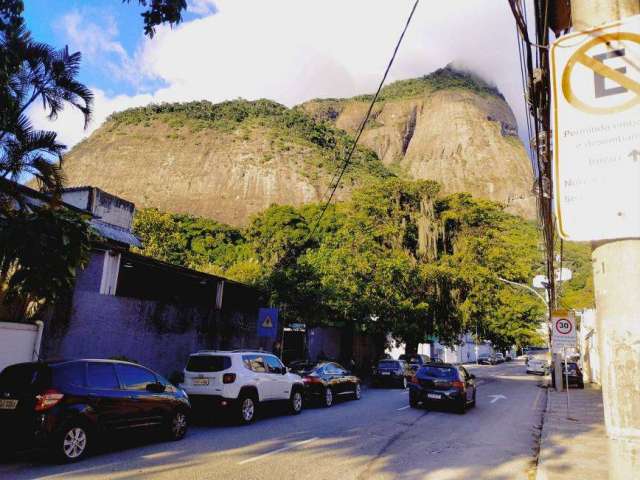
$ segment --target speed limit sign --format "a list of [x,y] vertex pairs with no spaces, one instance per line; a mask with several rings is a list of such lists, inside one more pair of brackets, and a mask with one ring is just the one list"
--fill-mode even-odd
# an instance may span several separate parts
[[554,310],[552,314],[552,348],[554,352],[562,352],[563,348],[577,347],[577,336],[574,311],[568,310]]

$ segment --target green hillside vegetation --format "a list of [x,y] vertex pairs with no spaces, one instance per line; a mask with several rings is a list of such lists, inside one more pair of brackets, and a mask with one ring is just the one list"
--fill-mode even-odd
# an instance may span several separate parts
[[[535,224],[504,212],[499,205],[463,194],[440,196],[436,182],[389,179],[374,182],[356,191],[351,201],[338,203],[329,209],[311,239],[310,234],[321,207],[318,203],[300,207],[274,206],[255,216],[245,229],[235,229],[213,221],[186,215],[166,214],[153,209],[142,210],[136,214],[134,228],[146,247],[140,252],[163,260],[253,284],[267,293],[274,305],[280,305],[285,321],[302,321],[310,325],[334,325],[382,336],[387,329],[413,346],[428,335],[436,335],[446,342],[453,342],[461,332],[479,330],[480,336],[502,347],[516,344],[521,346],[542,341],[536,331],[545,314],[543,306],[535,296],[500,282],[498,276],[528,284],[533,276],[543,271],[542,253],[539,249],[539,233]],[[370,322],[371,313],[381,317],[377,323]]]
[[[319,122],[298,109],[291,109],[270,100],[247,101],[242,99],[214,104],[207,101],[153,104],[143,107],[133,108],[112,114],[108,120],[113,131],[123,126],[138,125],[150,127],[154,121],[162,121],[176,131],[183,128],[193,131],[214,130],[216,134],[224,133],[230,134],[240,129],[243,133],[245,140],[249,140],[253,129],[269,130],[272,144],[276,150],[290,150],[293,144],[308,146],[318,151],[318,155],[305,154],[300,159],[314,166],[335,171],[346,155],[352,143],[351,135],[325,122]],[[364,147],[359,146],[354,154],[347,176],[352,178],[359,174],[381,178],[392,175],[379,160],[374,152]]]

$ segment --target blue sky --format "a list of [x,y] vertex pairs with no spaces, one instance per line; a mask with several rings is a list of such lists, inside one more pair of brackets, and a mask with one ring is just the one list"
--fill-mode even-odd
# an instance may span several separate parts
[[[413,1],[407,0],[189,0],[184,22],[175,28],[161,27],[153,39],[145,38],[138,1],[124,4],[119,0],[25,0],[25,19],[35,39],[61,48],[65,45],[83,54],[80,80],[95,92],[94,120],[86,131],[77,112],[64,112],[53,124],[42,118],[35,118],[38,127],[56,130],[64,143],[72,146],[93,131],[114,111],[155,102],[207,99],[214,102],[242,97],[248,99],[269,98],[290,106],[316,97],[345,97],[375,90]],[[390,75],[390,81],[426,74],[451,62],[475,72],[500,88],[515,111],[521,128],[525,121],[518,64],[515,28],[507,3],[494,0],[448,0],[444,2],[422,1]]]

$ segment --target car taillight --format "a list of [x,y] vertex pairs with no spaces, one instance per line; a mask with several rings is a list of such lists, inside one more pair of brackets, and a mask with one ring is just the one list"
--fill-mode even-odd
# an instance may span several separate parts
[[54,389],[49,389],[36,396],[36,403],[34,409],[35,411],[40,412],[50,409],[59,403],[63,399],[64,395],[58,391]]
[[460,390],[464,390],[465,386],[464,382],[460,381],[453,381],[452,383],[451,381],[451,386],[456,389]]
[[410,383],[417,385],[419,384],[419,382],[416,375],[412,375],[409,380]]
[[225,375],[224,373],[222,380],[223,380],[223,384],[230,384],[234,382],[236,378],[236,374],[234,373],[226,373]]
[[304,377],[303,378],[303,383],[308,384],[317,384],[322,383],[322,381],[319,377],[315,376],[306,376]]

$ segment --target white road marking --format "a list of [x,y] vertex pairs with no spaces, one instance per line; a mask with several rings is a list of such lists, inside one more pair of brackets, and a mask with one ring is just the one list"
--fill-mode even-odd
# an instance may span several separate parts
[[492,399],[490,403],[492,404],[501,399],[506,399],[507,397],[503,395],[499,394],[497,395],[490,395],[488,396],[493,398]]
[[318,440],[318,437],[314,437],[309,439],[302,441],[291,443],[286,446],[279,449],[274,450],[270,452],[238,462],[238,465],[242,465],[256,461],[264,458],[274,454],[289,450],[308,443]]
[[409,406],[411,405],[408,405],[397,409],[397,411],[400,411],[405,410],[411,407]]

